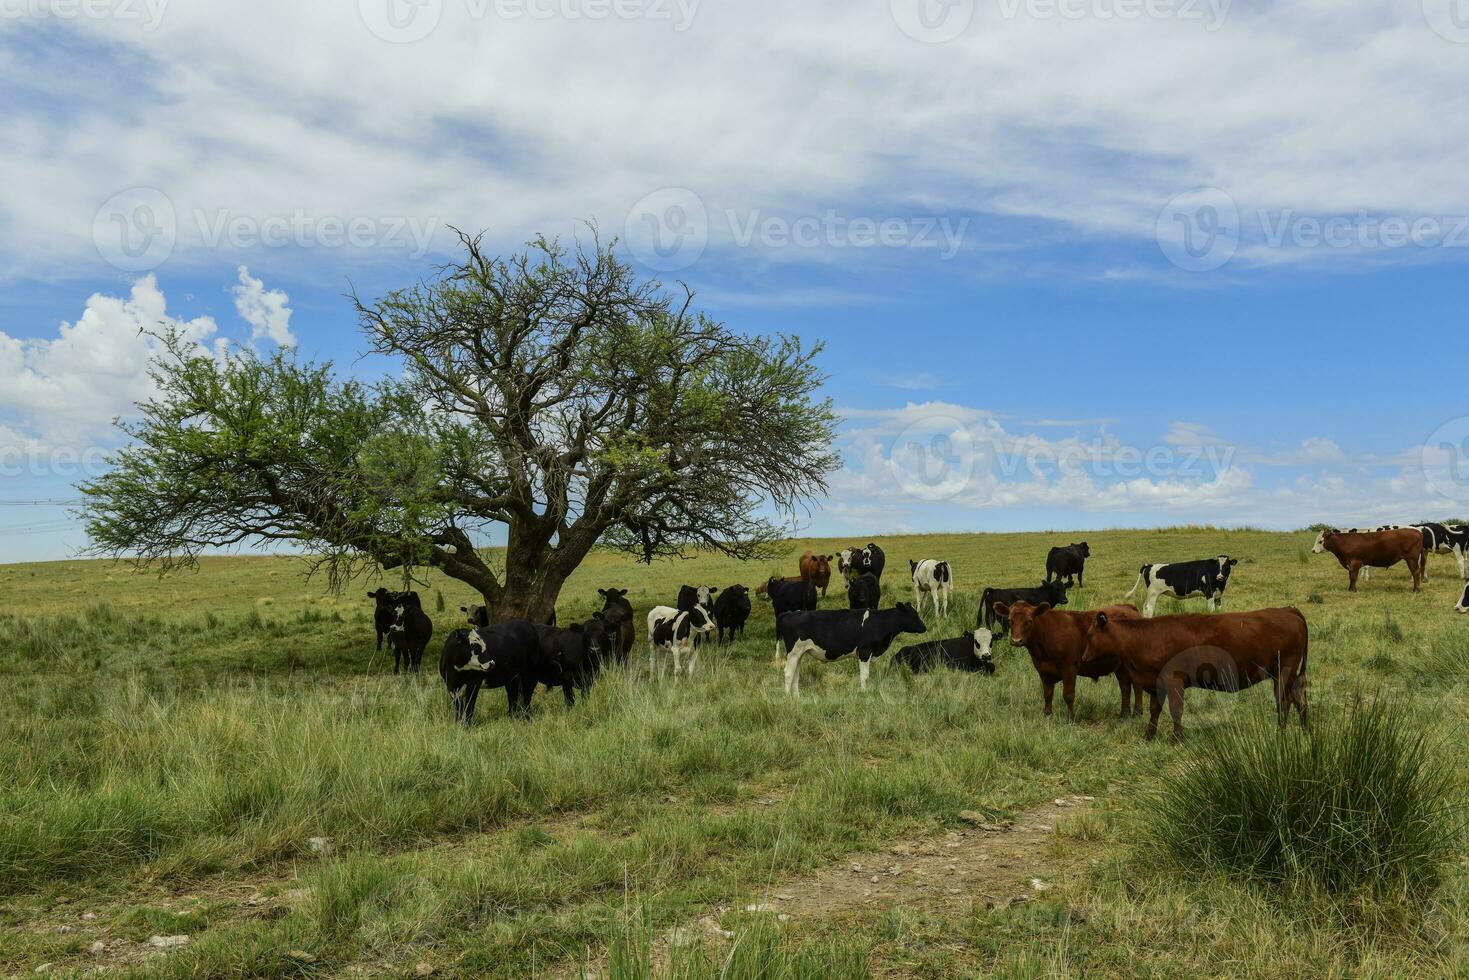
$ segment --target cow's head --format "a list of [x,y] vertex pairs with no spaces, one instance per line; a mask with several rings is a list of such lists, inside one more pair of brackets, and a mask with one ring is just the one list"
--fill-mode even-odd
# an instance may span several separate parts
[[711,607],[713,595],[719,591],[718,587],[710,586],[700,586],[697,590],[699,604],[707,608]]
[[1090,554],[1089,547],[1087,542],[1082,542],[1078,544],[1075,543],[1070,546],[1083,558],[1089,558]]
[[1465,589],[1454,610],[1459,613],[1469,613],[1469,583],[1466,583]]
[[1312,554],[1320,554],[1324,551],[1328,534],[1335,534],[1335,531],[1323,531],[1318,534],[1312,549]]
[[912,604],[899,602],[894,608],[898,612],[897,623],[900,632],[911,633],[925,633],[928,629]]
[[713,616],[701,606],[696,605],[687,615],[691,634],[707,633],[716,629],[717,624]]
[[1087,644],[1082,656],[1082,662],[1091,662],[1099,657],[1115,655],[1118,641],[1117,630],[1111,627],[1111,620],[1106,612],[1097,612],[1087,631]]
[[393,598],[393,594],[384,588],[380,587],[377,590],[367,593],[367,597],[373,599],[380,606],[389,604]]
[[732,595],[739,596],[747,596],[749,589],[742,585],[733,585],[725,588],[723,594],[724,598]]
[[909,563],[910,565],[910,576],[915,573],[919,562],[910,559]]
[[1001,611],[1002,603],[995,603],[995,611],[1008,623],[1012,645],[1026,647],[1036,621],[1053,607],[1050,602],[1042,602],[1035,606],[1023,601],[1017,601]]
[[1039,588],[1048,595],[1050,604],[1056,606],[1068,604],[1067,589],[1073,587],[1074,583],[1069,583],[1059,578],[1048,584],[1043,582]]
[[994,668],[992,653],[993,632],[987,628],[979,628],[972,631],[974,655],[987,673],[994,673]]
[[490,655],[489,645],[484,634],[478,629],[473,629],[468,632],[467,642],[470,652],[469,660],[458,669],[465,671],[488,672],[495,670],[496,662]]
[[592,663],[600,665],[608,660],[612,651],[612,630],[615,626],[599,614],[594,614],[586,622],[577,626],[582,632],[587,656]]
[[829,577],[830,573],[830,561],[833,556],[821,555],[813,555],[811,559],[816,576],[820,577],[822,576]]
[[467,605],[459,607],[461,612],[465,614],[467,622],[472,626],[485,627],[489,625],[488,608],[484,605]]
[[1227,556],[1219,556],[1217,560],[1218,564],[1218,569],[1216,577],[1218,583],[1222,584],[1228,581],[1232,568],[1238,564],[1238,559],[1231,558]]

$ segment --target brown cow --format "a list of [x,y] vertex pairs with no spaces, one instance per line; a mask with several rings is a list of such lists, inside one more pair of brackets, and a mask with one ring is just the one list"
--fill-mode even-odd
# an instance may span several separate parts
[[830,578],[830,562],[836,557],[828,555],[818,555],[808,550],[799,559],[800,577],[821,590],[822,597],[826,596]]
[[[1118,658],[1105,658],[1082,664],[1087,632],[1098,616],[1098,611],[1068,612],[1053,609],[1047,601],[1035,606],[1021,600],[1009,605],[999,602],[993,604],[994,611],[1008,624],[1012,644],[1027,649],[1043,685],[1044,715],[1051,716],[1054,690],[1057,681],[1061,682],[1069,721],[1075,721],[1075,683],[1078,676],[1094,679],[1111,674],[1117,675],[1121,699],[1121,718],[1130,717],[1134,709],[1129,696],[1133,689],[1131,674]],[[1124,604],[1106,607],[1105,612],[1114,619],[1136,618],[1140,614],[1135,606]],[[1142,713],[1142,687],[1136,687],[1135,712]]]
[[1367,532],[1342,532],[1334,529],[1321,532],[1313,547],[1313,553],[1320,554],[1323,550],[1331,552],[1349,573],[1349,591],[1356,591],[1359,574],[1364,567],[1389,568],[1405,560],[1412,577],[1414,591],[1419,591],[1425,562],[1425,552],[1422,532],[1415,528],[1398,529]]
[[1151,700],[1147,739],[1155,738],[1164,696],[1168,702],[1175,740],[1181,738],[1185,688],[1194,687],[1235,693],[1270,677],[1275,680],[1275,701],[1281,724],[1287,722],[1291,705],[1296,705],[1303,727],[1307,726],[1306,677],[1308,642],[1307,622],[1298,609],[1290,607],[1235,613],[1169,615],[1152,619],[1115,619],[1101,613],[1089,631],[1083,663],[1120,658],[1131,672],[1133,683],[1148,688]]

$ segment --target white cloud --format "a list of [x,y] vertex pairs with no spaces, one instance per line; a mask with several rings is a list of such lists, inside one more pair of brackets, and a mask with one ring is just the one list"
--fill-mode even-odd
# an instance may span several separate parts
[[279,289],[267,290],[260,279],[252,277],[245,265],[238,268],[239,282],[233,289],[236,311],[252,327],[252,341],[263,337],[282,347],[296,347],[296,339],[289,327],[292,311],[288,305],[288,295]]

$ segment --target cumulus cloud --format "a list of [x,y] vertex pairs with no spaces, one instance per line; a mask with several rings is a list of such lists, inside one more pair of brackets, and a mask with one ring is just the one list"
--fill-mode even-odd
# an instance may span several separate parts
[[252,340],[267,338],[280,347],[296,347],[296,339],[289,326],[292,310],[287,306],[288,298],[286,293],[278,289],[267,290],[260,279],[252,277],[245,265],[238,268],[239,283],[232,289],[237,313],[252,327]]

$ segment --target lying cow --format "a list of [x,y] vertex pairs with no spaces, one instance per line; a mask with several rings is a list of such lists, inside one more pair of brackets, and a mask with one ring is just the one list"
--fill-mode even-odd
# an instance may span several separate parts
[[1268,678],[1273,679],[1276,709],[1282,725],[1288,718],[1291,705],[1296,707],[1303,727],[1308,724],[1306,690],[1308,628],[1304,616],[1294,607],[1236,613],[1171,615],[1152,619],[1114,619],[1102,611],[1090,629],[1083,663],[1115,658],[1124,662],[1134,681],[1150,691],[1150,718],[1146,734],[1148,739],[1155,738],[1164,697],[1168,700],[1175,740],[1181,739],[1185,689],[1191,687],[1236,693]]
[[1422,579],[1422,567],[1425,557],[1423,533],[1414,527],[1376,532],[1340,532],[1333,529],[1320,532],[1312,548],[1314,555],[1329,551],[1349,573],[1349,591],[1356,592],[1360,571],[1365,567],[1390,568],[1401,562],[1406,562],[1412,578],[1413,591],[1419,591]]
[[901,602],[891,609],[875,611],[867,610],[805,611],[786,613],[777,619],[776,655],[785,650],[785,692],[799,697],[799,668],[801,659],[806,652],[820,652],[829,661],[854,653],[859,657],[859,685],[865,690],[870,669],[870,660],[885,652],[899,633],[924,633],[927,629],[914,607]]
[[1081,588],[1084,584],[1084,567],[1086,559],[1090,557],[1089,545],[1085,542],[1069,544],[1065,547],[1053,547],[1047,556],[1045,581],[1048,585],[1054,579],[1064,578]]
[[1142,711],[1142,688],[1135,687],[1129,668],[1117,657],[1103,657],[1084,663],[1088,632],[1102,611],[1114,620],[1140,617],[1136,607],[1125,604],[1110,606],[1101,611],[1067,612],[1053,609],[1048,602],[1034,605],[1020,600],[1009,605],[996,604],[995,612],[1009,627],[1012,644],[1026,648],[1042,684],[1045,716],[1051,716],[1055,684],[1061,683],[1069,721],[1075,722],[1075,683],[1078,676],[1096,680],[1100,677],[1115,674],[1119,685],[1121,701],[1121,717],[1126,718]]
[[830,562],[836,556],[818,555],[808,550],[801,555],[798,564],[801,577],[819,589],[822,597],[826,596],[830,580]]
[[424,653],[433,635],[433,623],[429,616],[415,603],[400,594],[400,601],[393,608],[393,620],[387,634],[387,642],[394,655],[394,674],[399,673],[400,665],[404,671],[419,672]]
[[1047,604],[1054,607],[1067,604],[1066,584],[1058,580],[1035,588],[987,588],[983,591],[977,616],[977,625],[991,628],[999,636],[1004,636],[1009,626],[1005,618],[997,613],[995,607],[997,603],[1008,605],[1018,602],[1025,602],[1034,605]]
[[604,598],[604,606],[601,612],[603,618],[615,632],[615,657],[619,663],[626,664],[635,641],[635,628],[633,608],[627,598],[628,589],[598,589],[598,594]]
[[[741,585],[732,585],[722,591],[715,603],[713,613],[717,628],[718,643],[733,642],[737,633],[741,639],[744,635],[744,628],[752,608],[747,587]],[[724,637],[728,629],[728,642]]]
[[697,659],[696,638],[715,629],[714,619],[696,604],[691,610],[682,610],[665,606],[654,607],[648,614],[649,656],[650,676],[658,676],[657,652],[663,649],[671,653],[673,662],[673,675],[677,678],[681,669],[681,661],[684,656],[688,657],[688,674],[692,677]]
[[378,590],[367,594],[368,598],[375,600],[374,621],[376,636],[376,650],[381,652],[384,641],[394,622],[396,606],[405,603],[421,607],[420,597],[416,591],[393,592],[379,586]]
[[856,609],[869,609],[876,610],[879,605],[881,594],[880,583],[876,577],[868,573],[860,576],[849,581],[848,588],[849,608]]
[[509,714],[527,716],[535,681],[531,678],[534,664],[541,651],[536,626],[523,618],[482,628],[458,629],[451,632],[445,641],[440,660],[440,671],[453,700],[456,721],[470,726],[480,688],[505,687],[507,695]]
[[1181,599],[1196,596],[1205,597],[1207,610],[1212,612],[1222,606],[1222,600],[1232,570],[1238,563],[1237,559],[1222,555],[1216,558],[1185,562],[1142,565],[1135,586],[1123,597],[1128,600],[1141,587],[1146,586],[1143,616],[1149,618],[1154,615],[1159,597],[1168,596]]
[[910,560],[910,575],[915,594],[915,607],[921,611],[923,598],[926,594],[931,599],[936,617],[946,616],[953,585],[952,570],[949,562],[930,559],[919,561]]
[[757,588],[757,593],[765,595],[772,604],[774,614],[777,619],[787,612],[815,610],[819,601],[813,583],[802,580],[789,581],[771,577],[763,587],[763,592]]
[[962,671],[983,673],[993,675],[996,669],[991,652],[993,634],[989,629],[980,628],[954,638],[916,644],[903,647],[895,655],[895,661],[920,674],[938,666]]

